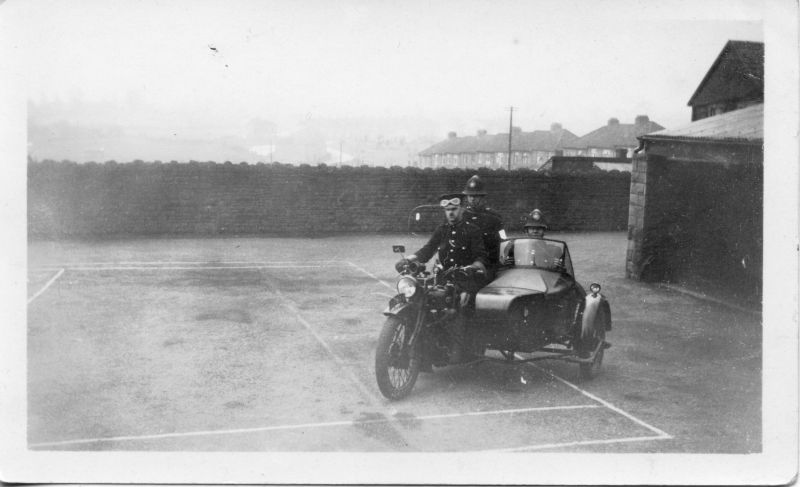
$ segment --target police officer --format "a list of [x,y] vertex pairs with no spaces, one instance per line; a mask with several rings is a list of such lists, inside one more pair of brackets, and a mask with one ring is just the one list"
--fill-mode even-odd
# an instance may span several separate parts
[[484,183],[478,175],[473,175],[467,182],[463,192],[466,199],[466,207],[465,218],[480,228],[488,257],[489,279],[499,263],[499,250],[503,223],[501,215],[485,206],[485,200],[487,193],[484,188]]
[[[545,267],[563,268],[563,251],[560,246],[548,244],[546,241],[542,241],[538,246],[537,254],[542,260],[538,263]],[[539,240],[544,238],[545,232],[548,228],[543,213],[538,209],[534,209],[526,218],[524,225],[525,232],[531,238]]]
[[524,230],[529,237],[539,239],[544,238],[544,234],[548,227],[542,213],[539,209],[534,209],[526,218],[524,225]]
[[402,270],[403,266],[413,261],[425,263],[437,253],[440,264],[446,269],[453,267],[465,267],[467,272],[467,279],[464,284],[464,289],[473,294],[485,284],[486,265],[488,260],[480,229],[474,224],[464,218],[465,209],[462,195],[457,192],[440,196],[440,204],[445,213],[446,221],[437,227],[428,242],[419,250],[405,259],[400,260],[395,266],[398,271]]
[[[451,324],[455,340],[450,358],[451,363],[459,363],[473,359],[472,345],[465,343],[467,336],[465,328],[470,320],[472,310],[469,304],[473,295],[488,282],[486,278],[486,269],[487,257],[480,229],[475,225],[464,218],[463,196],[459,193],[441,195],[440,204],[445,212],[446,222],[437,227],[428,242],[414,254],[400,260],[395,266],[398,272],[411,262],[417,261],[425,263],[437,253],[440,264],[446,269],[463,266],[466,274],[455,280],[462,290],[460,298],[460,314]],[[423,370],[430,371],[430,365],[423,363]]]

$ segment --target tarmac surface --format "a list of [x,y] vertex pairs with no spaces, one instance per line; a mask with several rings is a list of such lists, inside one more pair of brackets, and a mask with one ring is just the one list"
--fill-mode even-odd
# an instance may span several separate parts
[[579,382],[577,364],[544,361],[522,367],[515,376],[499,363],[447,367],[421,376],[408,399],[392,403],[381,396],[374,379],[374,348],[384,318],[381,313],[394,290],[393,244],[404,244],[410,252],[422,245],[424,238],[407,236],[336,237],[313,239],[232,238],[220,239],[147,239],[89,242],[31,242],[29,248],[28,335],[28,447],[37,450],[197,451],[491,451],[753,453],[761,451],[761,316],[670,289],[624,279],[625,233],[553,234],[569,244],[577,277],[580,283],[600,282],[611,305],[613,325],[600,377]]

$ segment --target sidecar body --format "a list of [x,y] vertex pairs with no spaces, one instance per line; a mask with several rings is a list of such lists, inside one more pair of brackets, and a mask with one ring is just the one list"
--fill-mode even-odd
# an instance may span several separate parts
[[590,365],[598,353],[610,345],[605,341],[605,333],[611,330],[611,316],[609,303],[600,292],[600,284],[592,283],[588,292],[577,282],[567,244],[563,241],[539,238],[517,238],[500,242],[500,266],[493,281],[479,291],[475,299],[475,327],[485,348],[498,350],[508,357],[519,353],[545,352],[529,360],[544,358],[561,358]]

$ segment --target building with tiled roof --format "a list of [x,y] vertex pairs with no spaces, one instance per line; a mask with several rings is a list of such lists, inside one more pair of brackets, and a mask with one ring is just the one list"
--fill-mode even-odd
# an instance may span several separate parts
[[700,83],[687,104],[692,107],[692,121],[693,121],[764,102],[764,43],[729,40],[726,44]]
[[[475,136],[459,136],[454,132],[448,133],[448,138],[418,153],[420,167],[471,168],[485,167],[498,169],[508,167],[509,133],[489,134],[484,130],[479,130]],[[511,168],[525,168],[536,169],[567,145],[572,144],[578,139],[577,135],[565,129],[559,123],[554,123],[549,130],[538,130],[524,133],[519,127],[514,127],[511,134]]]
[[609,119],[607,124],[583,136],[566,146],[563,156],[571,156],[614,157],[631,157],[633,151],[638,145],[638,137],[646,134],[665,129],[660,124],[650,121],[648,115],[638,115],[633,124],[623,124],[616,118]]

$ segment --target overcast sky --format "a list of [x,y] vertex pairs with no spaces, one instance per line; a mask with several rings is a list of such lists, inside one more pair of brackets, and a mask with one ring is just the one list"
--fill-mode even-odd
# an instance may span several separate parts
[[[612,116],[627,124],[641,113],[671,129],[691,120],[687,101],[728,39],[764,41],[760,3],[751,1],[516,1],[512,0],[298,1],[64,1],[12,0],[2,6],[8,22],[25,25],[29,98],[36,101],[81,99],[139,105],[156,118],[162,115],[177,124],[226,126],[235,134],[254,116],[287,126],[307,118],[365,117],[425,117],[447,129],[472,132],[482,127],[494,132],[507,130],[508,106],[515,106],[515,123],[525,130],[544,129],[556,121],[580,136],[604,124]],[[113,122],[126,124],[125,114],[114,114]]]

